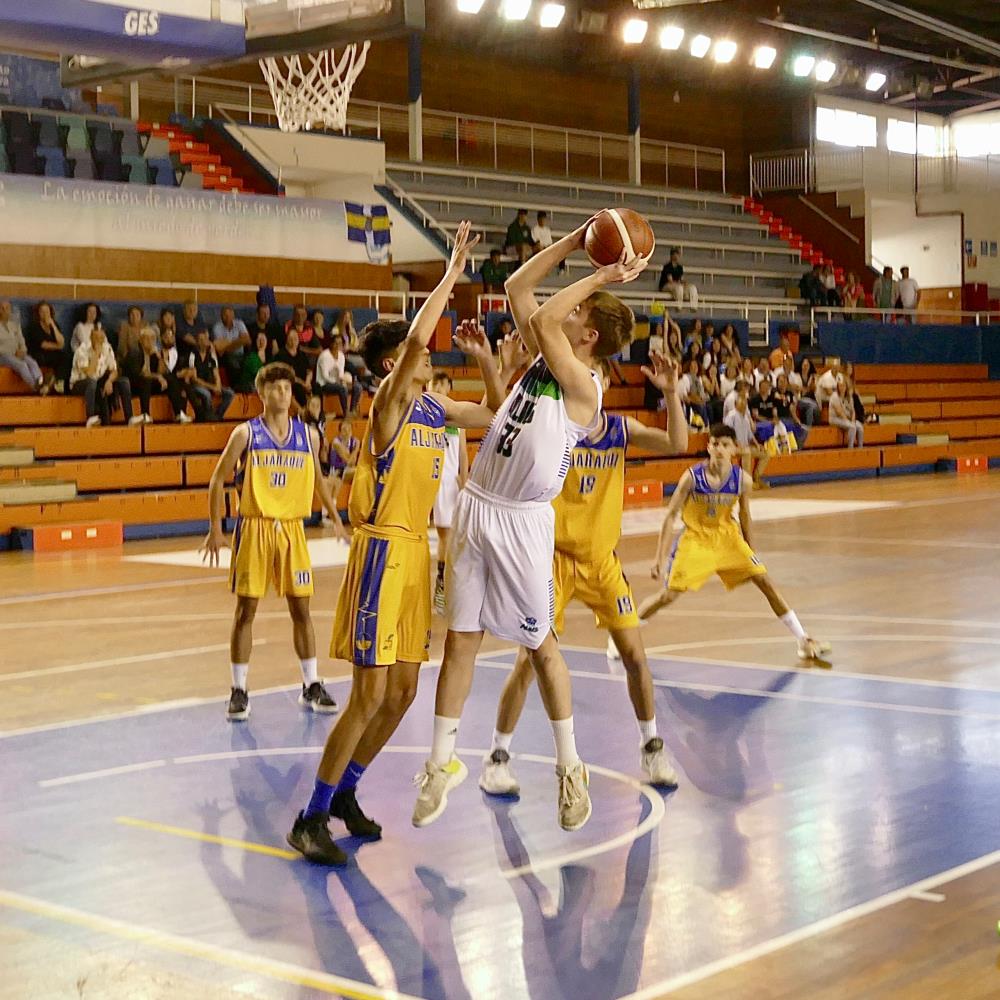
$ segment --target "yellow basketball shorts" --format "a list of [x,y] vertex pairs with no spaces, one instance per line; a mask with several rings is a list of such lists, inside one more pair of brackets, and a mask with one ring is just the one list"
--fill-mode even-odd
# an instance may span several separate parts
[[278,596],[311,597],[314,592],[311,562],[301,519],[282,521],[266,518],[238,517],[234,532],[230,576],[231,589],[237,596],[262,599],[272,585]]
[[611,630],[638,627],[639,621],[633,594],[617,554],[613,552],[596,563],[584,563],[556,549],[554,557],[553,572],[555,592],[555,631],[560,635],[563,630],[565,608],[573,598],[578,599],[594,612],[599,627]]
[[352,537],[346,570],[338,597],[330,651],[332,657],[346,660],[357,666],[389,666],[397,661],[422,662],[429,658],[431,623],[430,558],[426,536],[363,526],[355,530]]
[[665,577],[667,589],[679,591],[697,591],[708,581],[713,574],[718,575],[726,588],[731,590],[752,578],[766,574],[766,568],[740,534],[730,534],[709,544],[684,530],[675,540],[669,559]]

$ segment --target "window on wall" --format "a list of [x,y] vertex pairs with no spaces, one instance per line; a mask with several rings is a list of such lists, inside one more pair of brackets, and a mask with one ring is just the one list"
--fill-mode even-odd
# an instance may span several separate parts
[[816,139],[849,147],[876,147],[876,117],[846,110],[818,107],[816,113]]
[[960,156],[981,156],[1000,153],[1000,122],[992,123],[985,123],[963,122],[959,121],[954,127],[954,140],[956,152]]
[[913,155],[916,151],[923,156],[936,156],[940,154],[939,129],[929,124],[921,124],[915,127],[913,122],[897,119],[889,119],[887,130],[887,147],[890,151]]

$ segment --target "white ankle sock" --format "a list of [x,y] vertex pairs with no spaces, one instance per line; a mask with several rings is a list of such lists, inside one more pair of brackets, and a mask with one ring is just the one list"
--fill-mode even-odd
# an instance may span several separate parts
[[556,759],[557,765],[570,766],[578,762],[579,758],[576,747],[575,741],[573,717],[571,716],[566,719],[560,720],[551,720],[556,752]]
[[303,682],[307,687],[318,680],[318,673],[317,658],[313,657],[308,659],[300,659],[300,665],[302,674]]
[[509,753],[513,737],[513,733],[503,733],[495,729],[493,735],[491,751],[502,750]]
[[249,666],[249,663],[231,663],[232,686],[240,689],[246,691]]
[[643,747],[651,740],[657,737],[657,726],[655,717],[647,721],[638,720],[638,724],[641,742]]
[[433,738],[430,759],[436,765],[443,766],[451,760],[457,740],[460,718],[452,718],[434,715]]
[[807,634],[802,627],[796,614],[792,609],[779,618],[789,631],[800,641],[807,639]]

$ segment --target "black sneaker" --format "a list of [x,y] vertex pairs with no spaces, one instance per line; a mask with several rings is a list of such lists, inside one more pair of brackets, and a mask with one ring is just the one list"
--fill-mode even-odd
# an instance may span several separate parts
[[350,789],[335,794],[331,800],[330,817],[342,820],[350,833],[354,836],[370,838],[377,838],[381,836],[382,828],[378,823],[363,814],[357,802],[355,789]]
[[321,681],[316,681],[307,686],[303,683],[299,701],[300,705],[320,714],[332,714],[338,712],[338,706]]
[[227,710],[227,719],[230,721],[242,721],[247,719],[250,713],[249,700],[247,691],[237,687],[232,688]]
[[331,838],[327,825],[327,817],[319,813],[306,819],[301,811],[296,819],[292,829],[286,838],[288,844],[313,863],[331,866],[342,866],[347,863],[348,857]]

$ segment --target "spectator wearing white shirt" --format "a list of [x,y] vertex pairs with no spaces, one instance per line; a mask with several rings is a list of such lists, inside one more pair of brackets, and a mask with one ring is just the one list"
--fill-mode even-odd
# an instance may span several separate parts
[[[900,307],[906,310],[914,310],[918,308],[921,296],[921,290],[916,281],[910,277],[910,268],[904,265],[900,272],[901,277],[897,284],[898,292],[898,302]],[[899,318],[905,323],[912,323],[914,318],[912,315],[904,315]]]
[[[537,253],[553,244],[553,235],[549,223],[549,214],[545,211],[538,211],[536,218],[536,223],[531,232],[533,244],[533,252]],[[558,268],[559,274],[566,271],[566,261],[561,261]]]
[[853,391],[849,390],[845,377],[841,376],[837,379],[835,391],[829,400],[829,424],[844,430],[847,448],[862,447],[864,443],[864,424],[856,418],[853,401]]
[[770,363],[766,357],[761,357],[757,365],[753,370],[753,383],[755,389],[759,389],[762,381],[766,379],[770,380],[771,376]]
[[704,429],[708,428],[710,422],[706,397],[703,386],[699,359],[691,358],[687,363],[687,371],[678,381],[677,389],[679,399],[686,408],[689,425],[694,425],[693,417],[696,413],[700,418]]
[[115,354],[99,321],[91,332],[90,342],[81,344],[74,353],[70,382],[70,391],[74,394],[83,396],[86,404],[87,428],[101,424],[110,425],[110,410],[115,398],[120,404],[127,422],[131,425],[142,423],[144,417],[132,415],[131,387],[128,379],[119,375]]
[[719,379],[720,393],[723,399],[726,399],[735,388],[736,384],[739,379],[739,368],[737,364],[733,362],[729,362],[726,366]]
[[734,409],[737,398],[742,391],[749,399],[750,385],[752,384],[741,378],[738,378],[735,383],[732,389],[725,395],[723,405],[723,419],[724,423],[728,416]]
[[97,303],[92,302],[86,304],[80,314],[81,318],[74,326],[71,337],[71,348],[74,352],[83,343],[89,344],[92,331],[96,323],[101,322],[101,310]]
[[[754,488],[762,488],[764,484],[761,477],[771,457],[757,442],[755,422],[749,410],[748,383],[742,381],[736,391],[733,408],[723,422],[734,429],[739,444],[741,467],[747,462],[751,463]],[[758,460],[754,467],[754,459]]]
[[[345,416],[356,412],[362,392],[361,386],[346,369],[346,356],[340,339],[335,337],[330,339],[329,345],[318,355],[316,374],[316,387],[321,395],[335,395],[340,399],[342,412]],[[350,393],[350,405],[348,405],[348,393]]]
[[13,315],[11,303],[5,300],[0,302],[0,367],[10,368],[30,388],[35,392],[41,392],[45,386],[45,380],[37,362],[29,355],[19,319]]
[[829,369],[817,378],[815,386],[815,399],[818,406],[821,410],[823,406],[828,405],[830,399],[837,390],[837,383],[840,372],[840,364],[834,363]]

